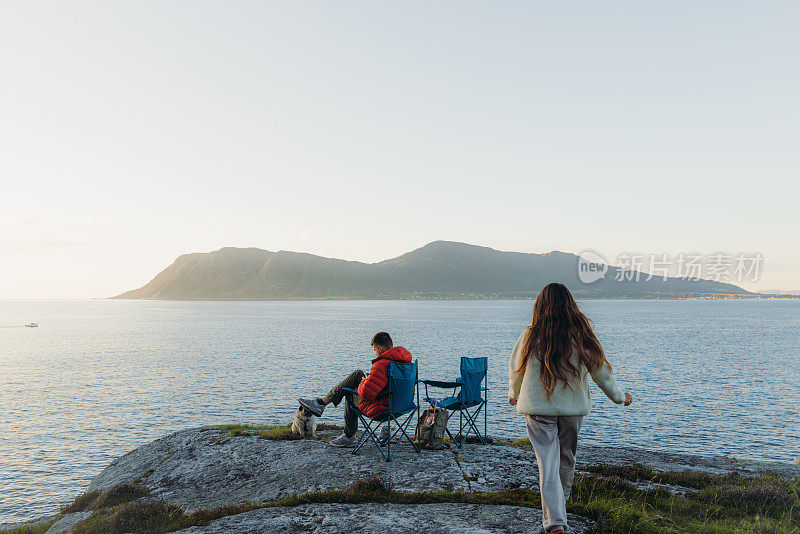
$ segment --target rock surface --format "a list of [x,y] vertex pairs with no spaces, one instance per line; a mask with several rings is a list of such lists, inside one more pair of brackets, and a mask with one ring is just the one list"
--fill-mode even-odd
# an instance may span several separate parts
[[177,433],[140,448],[114,462],[91,482],[89,489],[105,489],[140,478],[142,483],[150,492],[148,498],[178,505],[189,511],[244,503],[269,501],[299,494],[347,487],[355,480],[379,477],[390,479],[397,491],[469,490],[469,486],[451,452],[447,450],[414,453],[410,445],[399,445],[392,463],[385,462],[375,448],[364,447],[355,458],[350,449],[332,448],[326,442],[309,440],[274,441],[245,436],[218,439],[224,431],[195,429]]
[[[89,490],[103,490],[127,482],[138,482],[149,490],[150,494],[143,498],[178,505],[188,512],[254,502],[259,503],[316,491],[345,489],[355,481],[376,477],[390,479],[396,491],[487,491],[538,487],[538,471],[533,450],[503,445],[466,445],[461,449],[414,452],[410,445],[401,443],[391,463],[386,463],[370,443],[354,456],[349,449],[331,448],[326,442],[313,440],[273,441],[251,436],[226,437],[227,431],[212,429],[192,429],[175,433],[136,449],[115,461],[91,482]],[[286,532],[293,531],[338,532],[348,530],[356,532],[410,532],[433,520],[430,532],[540,532],[541,512],[534,509],[509,506],[455,504],[306,504],[301,506],[266,508],[219,519],[204,527],[195,527],[184,532]],[[578,465],[618,465],[643,464],[655,470],[695,470],[715,474],[731,473],[754,474],[766,470],[786,476],[800,476],[800,466],[776,462],[742,461],[730,458],[678,455],[631,449],[591,447],[578,447]],[[583,532],[592,522],[574,517],[575,532]]]
[[[390,533],[417,533],[422,532],[434,534],[457,533],[524,533],[541,531],[541,511],[525,507],[460,504],[428,504],[408,505],[371,503],[358,505],[330,504],[302,505],[295,507],[266,508],[223,518],[212,522],[208,526],[188,528],[177,532],[188,534],[222,534],[230,532],[245,533],[290,532],[339,533],[344,532],[385,534]],[[570,513],[569,517],[570,533],[581,534],[594,524]]]
[[[90,483],[89,490],[105,489],[138,479],[151,491],[151,498],[179,505],[189,510],[278,499],[295,494],[346,487],[355,480],[376,477],[390,478],[398,491],[422,491],[445,490],[486,491],[524,487],[535,488],[538,484],[538,472],[534,453],[529,449],[496,445],[465,445],[462,449],[414,452],[409,445],[401,443],[392,462],[386,463],[371,445],[366,446],[354,457],[349,449],[332,448],[324,442],[310,440],[274,441],[245,436],[220,438],[225,431],[206,429],[192,429],[175,433],[141,447],[116,460]],[[592,447],[578,448],[577,464],[602,465],[626,465],[640,463],[656,470],[695,470],[716,474],[736,472],[750,475],[765,470],[787,476],[800,476],[800,467],[784,463],[672,454],[632,449]]]

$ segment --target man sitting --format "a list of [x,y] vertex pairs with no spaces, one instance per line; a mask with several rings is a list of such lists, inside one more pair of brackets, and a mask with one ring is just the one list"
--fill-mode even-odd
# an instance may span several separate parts
[[[357,408],[365,415],[371,418],[377,417],[385,411],[388,404],[388,395],[381,395],[388,387],[388,369],[391,362],[406,364],[412,363],[412,356],[409,351],[400,346],[394,347],[390,335],[385,332],[379,332],[372,339],[371,344],[377,356],[372,362],[371,370],[366,377],[362,370],[356,370],[337,385],[324,397],[313,399],[299,398],[300,404],[319,417],[323,413],[325,406],[332,403],[335,407],[345,398],[345,409],[344,414],[345,428],[343,434],[331,440],[330,444],[337,447],[350,447],[356,444],[355,434],[358,427],[358,417],[353,408]],[[345,391],[343,387],[357,390],[357,394]]]

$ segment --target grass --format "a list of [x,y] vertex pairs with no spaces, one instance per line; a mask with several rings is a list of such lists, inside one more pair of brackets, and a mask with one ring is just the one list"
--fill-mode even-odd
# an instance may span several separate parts
[[[741,534],[763,532],[786,534],[800,534],[800,477],[790,480],[771,474],[763,474],[753,477],[734,475],[713,476],[702,473],[656,473],[643,466],[635,465],[627,467],[607,466],[593,467],[594,473],[576,474],[568,511],[595,520],[603,533],[689,533]],[[410,504],[437,503],[459,503],[540,507],[539,491],[522,488],[491,492],[436,491],[430,492],[397,492],[389,481],[374,478],[355,482],[346,489],[310,493],[262,503],[249,503],[187,514],[175,506],[161,503],[124,502],[109,506],[113,499],[87,499],[91,502],[106,503],[93,516],[76,527],[75,532],[87,534],[132,532],[163,533],[190,527],[206,525],[216,519],[257,509],[281,506],[294,506],[311,503],[345,503],[354,504],[371,502]],[[676,495],[662,488],[639,490],[632,482],[641,480],[660,481],[667,483],[679,482],[698,491],[684,495]],[[108,494],[134,496],[135,492],[126,491]]]
[[[789,480],[774,474],[763,473],[753,477],[736,474],[716,476],[698,472],[674,472],[658,473],[640,465],[626,466],[596,466],[585,468],[592,473],[576,475],[571,499],[568,504],[568,511],[596,520],[605,532],[670,533],[692,532],[725,534],[760,532],[800,534],[800,477]],[[663,488],[637,489],[633,482],[642,480],[665,484],[681,485],[697,490],[683,495],[676,495]]]
[[[148,477],[154,472],[154,468],[149,468],[141,475],[133,480],[134,485],[135,484],[140,484],[143,480],[144,479]],[[168,456],[163,459],[162,460],[162,464],[168,457]]]
[[301,437],[291,432],[291,425],[282,426],[276,425],[255,425],[237,424],[206,427],[205,430],[220,430],[228,432],[214,439],[215,442],[231,437],[253,436],[262,439],[278,441],[289,440],[312,439],[320,440],[329,439],[331,433],[343,431],[343,427],[325,423],[321,423],[316,426],[317,434],[316,438]]
[[[569,512],[594,520],[603,533],[656,533],[747,534],[754,533],[800,534],[800,476],[791,480],[769,472],[750,477],[737,473],[714,475],[697,471],[658,472],[640,464],[618,466],[579,466],[580,472],[576,474],[571,498],[567,506]],[[489,492],[441,491],[423,492],[397,492],[389,480],[369,479],[355,482],[347,488],[291,496],[278,500],[261,503],[251,503],[186,513],[178,507],[160,502],[142,502],[138,500],[148,492],[136,483],[123,485],[104,491],[83,494],[61,512],[95,510],[92,516],[75,527],[73,531],[86,534],[135,532],[161,534],[193,526],[204,526],[216,519],[257,509],[313,503],[459,503],[540,507],[539,491],[523,488]],[[254,436],[272,440],[302,439],[291,434],[290,427],[270,425],[227,425],[212,428],[226,432],[220,437]],[[641,489],[641,482],[685,487],[692,490],[684,494],[675,494],[662,487]],[[11,534],[41,534],[47,529],[32,525],[28,530],[14,530]],[[524,438],[510,443],[495,443],[519,447],[530,447],[529,439]],[[319,424],[318,432],[341,431],[341,426]]]
[[532,445],[529,438],[525,437],[526,438],[521,438],[513,441],[509,444],[512,446],[522,448],[532,449]]
[[66,514],[92,510],[99,510],[116,507],[120,505],[126,505],[147,494],[147,490],[135,483],[128,483],[113,487],[104,491],[92,491],[81,494],[71,503],[62,507],[58,516],[50,522],[22,526],[3,532],[3,534],[44,534],[55,522]]
[[191,527],[206,525],[215,519],[263,508],[290,506],[313,503],[339,503],[354,504],[378,502],[383,503],[417,504],[434,503],[507,504],[530,507],[538,506],[539,498],[538,493],[527,490],[511,490],[492,492],[441,491],[431,492],[399,492],[394,490],[390,481],[375,478],[357,481],[343,490],[324,491],[292,496],[264,503],[249,503],[210,510],[200,510],[187,515],[175,506],[162,503],[129,502],[102,510],[77,526],[73,532],[85,534],[136,532],[151,534],[160,534]]
[[94,513],[87,519],[75,526],[70,533],[90,533],[105,534],[135,532],[140,533],[165,533],[178,529],[182,519],[186,517],[180,507],[159,502],[151,502],[147,503],[126,503]]
[[91,491],[78,496],[72,503],[65,506],[60,510],[62,514],[107,508],[115,506],[121,503],[126,503],[147,495],[148,491],[135,483],[128,483],[119,485],[103,491]]
[[58,518],[47,522],[28,525],[19,526],[9,530],[3,531],[2,530],[3,534],[43,534],[59,519]]
[[[712,486],[736,486],[746,484],[754,480],[753,477],[734,472],[723,475],[712,475],[708,473],[699,471],[675,471],[659,472],[640,464],[631,464],[629,465],[579,465],[577,469],[606,477],[618,477],[632,482],[643,481],[680,486],[696,489],[702,489]],[[780,475],[773,475],[780,480]]]
[[[470,444],[482,444],[481,440],[475,435],[466,435],[466,438],[463,443]],[[489,436],[484,436],[485,444],[494,444],[499,443]],[[460,434],[453,437],[458,441],[461,441],[462,438]],[[445,441],[449,443],[453,442],[446,436]]]

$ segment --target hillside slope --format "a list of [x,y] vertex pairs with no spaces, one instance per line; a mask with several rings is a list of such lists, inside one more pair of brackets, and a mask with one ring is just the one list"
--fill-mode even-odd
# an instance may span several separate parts
[[564,282],[577,296],[617,298],[675,297],[703,294],[748,294],[736,285],[705,280],[663,279],[615,281],[616,268],[611,266],[605,278],[589,285],[581,283],[578,278],[578,255],[560,252],[537,254],[499,251],[486,247],[446,241],[436,241],[400,256],[373,264],[322,257],[306,253],[283,251],[274,252],[253,248],[225,248],[209,253],[184,254],[144,286],[111,298],[132,299],[272,299],[295,298],[510,298],[535,296],[544,285],[550,282]]

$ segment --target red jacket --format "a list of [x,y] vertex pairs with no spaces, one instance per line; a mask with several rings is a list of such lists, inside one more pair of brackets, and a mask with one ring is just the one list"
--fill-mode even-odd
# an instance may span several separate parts
[[412,362],[412,355],[408,350],[400,346],[391,348],[372,361],[372,366],[368,375],[360,383],[358,387],[359,401],[359,410],[369,417],[375,417],[383,413],[388,405],[388,395],[377,398],[388,386],[388,367],[391,362],[407,364]]

